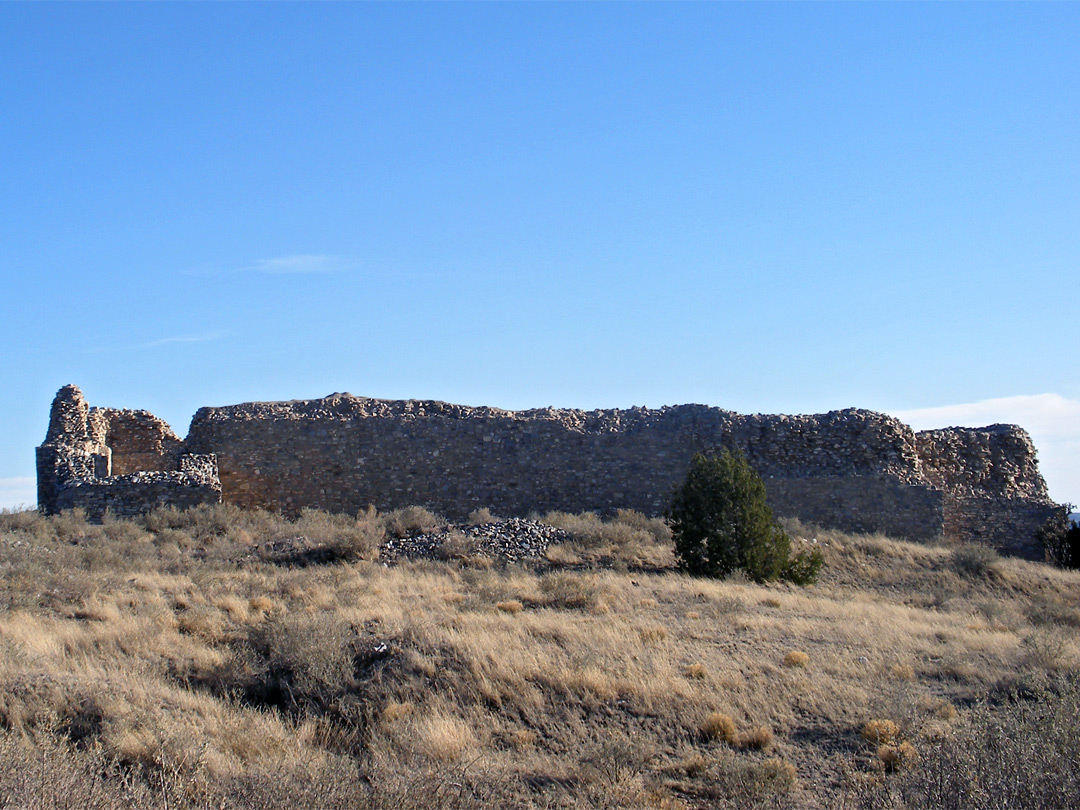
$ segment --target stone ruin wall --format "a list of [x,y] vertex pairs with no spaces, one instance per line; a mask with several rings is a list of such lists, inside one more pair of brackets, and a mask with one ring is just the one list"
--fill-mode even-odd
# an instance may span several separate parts
[[944,492],[944,535],[992,544],[1007,553],[1041,558],[1041,551],[1031,541],[1032,532],[1048,519],[1054,506],[1049,499],[1044,479],[1038,471],[1035,449],[1028,434],[1017,426],[997,424],[982,428],[951,428],[918,432],[916,439],[923,473],[932,484]]
[[111,475],[126,475],[141,471],[152,471],[167,472],[177,470],[185,445],[166,423],[144,410],[121,410],[109,408],[96,408],[91,411],[104,425],[103,443],[111,450]]
[[[940,532],[943,499],[912,472],[917,462],[913,433],[898,421],[864,411],[843,411],[819,417],[749,416],[697,405],[650,409],[583,411],[546,409],[517,412],[415,401],[393,402],[339,395],[320,400],[285,403],[261,403],[199,410],[186,440],[192,451],[217,453],[224,500],[250,506],[263,505],[292,514],[304,505],[351,513],[372,504],[381,510],[417,503],[456,519],[484,505],[505,516],[552,510],[609,512],[626,507],[654,515],[661,513],[674,485],[683,478],[694,453],[732,444],[742,447],[767,484],[775,511],[851,530],[880,530],[903,536],[928,537]],[[901,509],[881,509],[882,501],[903,504]]]
[[269,508],[293,515],[305,506],[352,514],[372,504],[381,510],[421,504],[455,520],[482,506],[507,517],[551,510],[612,512],[619,507],[660,515],[673,487],[684,477],[693,453],[737,445],[764,479],[774,512],[827,527],[926,540],[942,535],[983,541],[1024,556],[1041,557],[1030,537],[1052,511],[1028,435],[1012,425],[915,433],[907,425],[883,414],[853,409],[812,416],[744,415],[701,405],[583,411],[548,408],[517,412],[426,401],[388,401],[337,394],[323,399],[199,409],[183,442],[148,412],[93,409],[87,417],[103,447],[111,448],[113,478],[137,475],[136,468],[174,476],[182,458],[216,458],[221,500],[243,506]]
[[106,511],[119,516],[130,516],[164,506],[186,507],[222,501],[215,457],[187,453],[182,442],[165,423],[146,411],[127,411],[89,407],[79,388],[70,385],[60,390],[53,402],[46,441],[37,449],[38,507],[48,514],[67,509],[82,508],[91,518],[100,519]]

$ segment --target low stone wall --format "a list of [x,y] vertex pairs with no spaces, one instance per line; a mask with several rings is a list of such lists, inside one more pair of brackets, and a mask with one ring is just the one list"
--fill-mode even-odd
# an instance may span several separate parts
[[215,468],[212,456],[188,458],[187,466],[202,471],[138,472],[125,475],[74,480],[58,490],[55,506],[57,511],[79,507],[93,520],[100,520],[107,511],[116,516],[132,516],[145,513],[154,509],[171,506],[182,509],[204,504],[220,503],[221,497],[220,485],[213,473]]

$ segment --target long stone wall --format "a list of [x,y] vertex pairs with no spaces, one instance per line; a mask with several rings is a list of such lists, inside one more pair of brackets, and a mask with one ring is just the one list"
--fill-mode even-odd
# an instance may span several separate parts
[[[896,419],[866,411],[848,410],[817,416],[745,416],[696,404],[659,409],[582,411],[546,409],[517,412],[449,405],[438,402],[393,402],[339,395],[320,400],[202,408],[195,416],[186,442],[190,450],[217,454],[224,500],[244,505],[265,506],[290,513],[307,506],[352,513],[371,504],[381,509],[419,503],[456,519],[483,505],[501,514],[519,515],[552,509],[613,511],[622,507],[659,515],[695,453],[730,445],[740,446],[765,479],[776,511],[851,530],[882,529],[898,535],[925,538],[941,533],[941,496],[914,473],[918,462],[914,433]],[[881,509],[889,502],[903,507]]]
[[[895,536],[925,540],[945,534],[963,539],[978,539],[1030,557],[1041,556],[1030,538],[1052,508],[1027,434],[1013,426],[914,433],[906,424],[883,414],[852,409],[811,416],[744,415],[702,405],[600,410],[537,409],[517,412],[428,401],[388,401],[337,394],[322,399],[199,409],[183,442],[148,412],[93,409],[82,422],[58,415],[57,435],[76,435],[86,424],[92,450],[106,460],[81,467],[84,480],[99,481],[114,472],[173,470],[186,455],[215,458],[222,500],[294,514],[305,506],[352,513],[371,505],[384,510],[418,503],[456,519],[481,506],[507,516],[552,510],[611,512],[622,507],[659,515],[694,454],[731,446],[741,448],[764,479],[775,512],[848,531],[882,531]],[[51,487],[48,468],[38,482],[46,491]],[[38,501],[48,510],[47,491]]]

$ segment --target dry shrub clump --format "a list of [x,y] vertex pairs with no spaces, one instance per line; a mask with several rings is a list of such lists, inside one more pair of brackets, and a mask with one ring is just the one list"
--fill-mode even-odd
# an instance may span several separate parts
[[699,663],[694,663],[685,667],[683,672],[686,678],[693,680],[704,680],[708,673],[707,667]]
[[804,668],[808,665],[810,658],[807,653],[800,651],[789,651],[784,657],[782,662],[785,667],[794,668]]
[[594,513],[573,514],[562,512],[550,512],[543,516],[543,521],[569,533],[572,539],[570,543],[548,549],[548,558],[553,562],[575,565],[585,562],[592,564],[621,565],[638,568],[670,567],[675,563],[670,530],[665,522],[658,518],[651,518],[632,510],[620,509],[612,519],[604,520]]
[[738,747],[754,750],[764,750],[769,748],[773,742],[773,733],[771,729],[765,726],[759,726],[739,734],[738,740]]
[[440,526],[445,524],[445,520],[424,507],[412,506],[395,510],[387,514],[384,519],[386,530],[393,537],[402,538],[417,534],[426,534],[434,531]]
[[902,744],[885,753],[882,763],[888,771],[891,760],[899,771],[887,781],[869,782],[850,788],[846,806],[869,809],[904,810],[914,807],[926,807],[938,810],[1044,810],[1048,808],[1073,807],[1080,792],[1080,771],[1074,766],[1080,759],[1080,735],[1076,734],[1075,722],[1080,713],[1080,680],[1073,676],[1050,681],[1024,696],[1014,694],[1002,704],[981,703],[958,722],[949,734],[924,743],[917,755],[913,747],[904,754]]
[[467,517],[467,524],[475,526],[498,522],[500,519],[492,513],[490,509],[485,507],[471,511]]
[[658,644],[668,638],[668,629],[662,625],[651,625],[653,626],[643,627],[638,629],[638,635],[642,642],[646,644]]
[[297,533],[304,536],[316,546],[328,549],[334,557],[347,560],[374,560],[378,558],[381,545],[386,535],[386,526],[372,508],[354,517],[331,514],[317,510],[303,509],[294,525]]
[[876,744],[889,744],[896,740],[899,734],[899,728],[897,724],[891,720],[885,719],[873,719],[864,724],[860,732],[861,736],[865,739]]
[[706,716],[701,725],[700,730],[703,737],[709,740],[714,740],[726,743],[730,745],[735,745],[738,739],[737,729],[734,721],[729,715],[718,712],[713,712]]
[[540,580],[539,588],[549,606],[565,609],[598,611],[603,609],[605,590],[599,578],[594,574],[562,571],[544,575]]
[[972,578],[982,578],[997,572],[1001,561],[1000,555],[991,547],[979,544],[966,544],[956,547],[953,551],[951,557],[952,568],[963,577]]
[[781,758],[772,758],[759,762],[730,757],[722,760],[714,775],[715,780],[707,796],[715,803],[711,806],[733,810],[779,807],[785,806],[785,800],[798,785],[797,770],[793,764]]
[[436,713],[414,718],[408,730],[409,747],[426,758],[439,762],[452,762],[461,759],[474,748],[476,741],[472,730],[469,725],[459,718],[451,715]]
[[952,722],[958,717],[959,713],[955,706],[948,701],[943,700],[936,703],[931,709],[933,716],[941,720],[948,722]]
[[878,747],[876,754],[878,759],[886,770],[891,771],[913,766],[919,760],[916,750],[910,742],[903,742],[896,745],[882,745]]
[[890,667],[889,673],[892,678],[902,681],[911,681],[915,680],[916,674],[914,669],[911,665],[898,663]]
[[0,793],[5,808],[25,808],[29,810],[63,810],[82,808],[86,810],[120,810],[158,806],[158,799],[176,793],[176,785],[166,778],[158,780],[161,797],[155,795],[149,785],[121,779],[118,764],[110,759],[100,745],[81,749],[44,730],[26,738],[10,731],[0,732]]
[[1030,632],[1022,641],[1022,660],[1029,667],[1054,672],[1066,669],[1074,655],[1075,634],[1062,628],[1052,627],[1039,627]]

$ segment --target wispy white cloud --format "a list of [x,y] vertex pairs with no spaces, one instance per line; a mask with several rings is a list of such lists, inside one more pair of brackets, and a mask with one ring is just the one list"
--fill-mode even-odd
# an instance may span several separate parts
[[252,268],[259,272],[269,274],[309,274],[335,272],[345,269],[346,263],[338,257],[324,254],[299,254],[258,260]]
[[158,339],[140,345],[135,348],[151,348],[164,345],[175,344],[201,343],[216,340],[223,336],[224,332],[216,332],[204,334],[176,336]]
[[1044,434],[1080,435],[1080,401],[1068,399],[1058,394],[1047,393],[1038,395],[997,398],[970,403],[900,411],[892,411],[893,415],[907,422],[917,429],[927,429],[952,425],[979,426],[1000,422],[1019,424],[1031,433],[1037,431]]
[[212,332],[202,334],[182,335],[160,338],[138,343],[119,345],[93,347],[85,349],[83,353],[88,354],[97,354],[111,352],[130,351],[150,349],[168,345],[181,344],[197,344],[217,340],[224,336],[226,332]]
[[296,254],[259,259],[250,264],[242,265],[223,265],[205,264],[182,271],[185,276],[210,277],[235,274],[258,273],[269,275],[310,275],[335,273],[349,270],[356,266],[355,261],[337,255],[310,253],[306,254]]
[[14,477],[10,478],[0,478],[0,509],[14,509],[18,507],[34,507],[36,503],[36,479],[32,477]]
[[977,402],[889,412],[918,430],[960,425],[978,427],[996,423],[1018,424],[1030,434],[1038,452],[1040,467],[1047,481],[1051,496],[1060,501],[1080,502],[1080,400],[1070,399],[1054,393],[996,398]]

